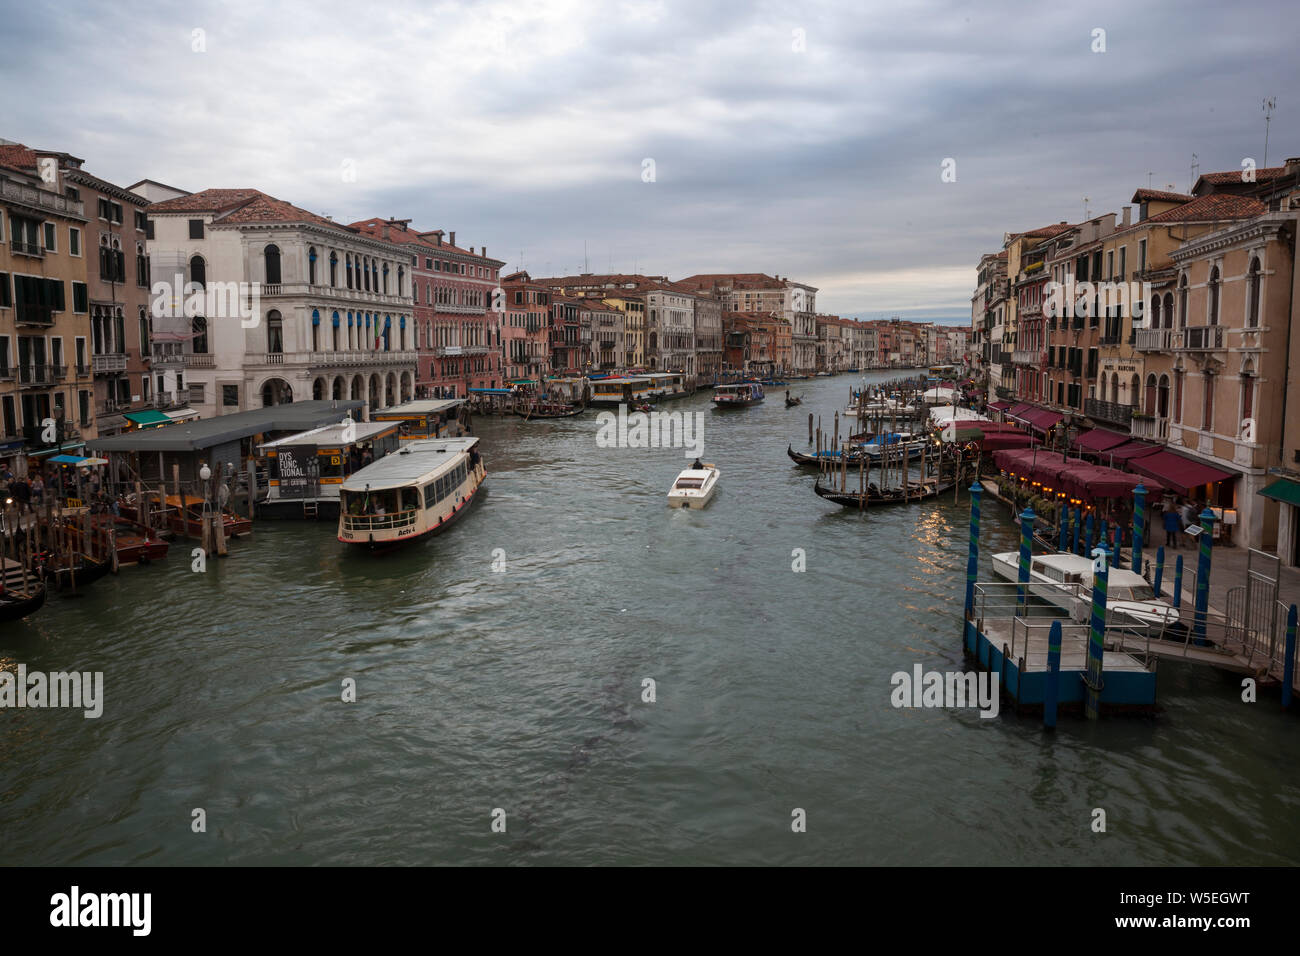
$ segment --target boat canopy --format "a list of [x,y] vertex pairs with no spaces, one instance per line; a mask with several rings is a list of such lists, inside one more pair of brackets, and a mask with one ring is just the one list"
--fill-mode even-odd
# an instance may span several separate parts
[[343,482],[341,489],[346,492],[356,492],[390,490],[412,485],[439,470],[442,465],[456,463],[459,454],[468,452],[478,444],[478,438],[473,436],[447,439],[423,439],[409,442],[398,451],[388,455],[354,473]]

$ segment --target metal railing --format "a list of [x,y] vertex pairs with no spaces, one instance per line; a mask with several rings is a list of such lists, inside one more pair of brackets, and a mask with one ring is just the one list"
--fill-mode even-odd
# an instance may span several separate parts
[[1172,342],[1172,348],[1176,350],[1195,351],[1220,350],[1223,348],[1223,326],[1214,326],[1191,327],[1175,330]]
[[110,353],[92,355],[92,365],[94,373],[108,373],[125,371],[127,364],[127,355],[120,353]]
[[33,206],[49,209],[60,212],[71,212],[78,216],[84,216],[84,204],[79,200],[74,200],[51,191],[23,185],[7,180],[0,181],[0,196]]
[[343,514],[343,530],[362,532],[367,532],[377,530],[388,530],[414,525],[420,510],[409,510],[391,514],[359,515]]
[[1163,441],[1167,441],[1169,430],[1169,418],[1139,416],[1135,414],[1130,420],[1130,429],[1133,437]]
[[1086,398],[1084,404],[1084,413],[1091,418],[1125,426],[1129,426],[1135,406],[1090,398]]

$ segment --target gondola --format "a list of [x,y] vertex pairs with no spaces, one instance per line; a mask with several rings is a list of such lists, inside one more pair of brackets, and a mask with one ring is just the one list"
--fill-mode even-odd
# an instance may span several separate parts
[[514,409],[513,414],[526,420],[558,419],[574,417],[581,414],[585,411],[585,406],[575,406],[563,403],[542,403],[535,406],[530,406],[524,410]]
[[35,555],[33,570],[36,575],[58,591],[75,588],[79,589],[107,575],[111,569],[111,562],[107,560],[99,560],[82,553],[73,554],[71,563],[66,555],[56,555],[49,552],[41,552]]
[[837,492],[822,487],[819,479],[813,490],[818,496],[845,507],[859,508],[864,507],[868,508],[884,505],[908,503],[937,497],[951,490],[956,482],[952,480],[927,479],[910,485],[906,488],[897,487],[881,490],[873,484],[868,484],[868,491],[865,496],[856,492]]
[[[837,450],[823,450],[820,455],[795,452],[788,444],[787,454],[796,464],[809,467],[820,467],[822,463],[828,461],[838,466],[841,460],[841,452]],[[855,465],[865,457],[860,452],[850,451],[848,458],[850,465]]]
[[788,408],[797,406],[802,404],[802,397],[787,397],[785,400],[785,406]]
[[15,621],[30,615],[39,609],[45,602],[47,590],[44,584],[39,582],[34,582],[30,592],[14,591],[7,590],[0,594],[0,622]]

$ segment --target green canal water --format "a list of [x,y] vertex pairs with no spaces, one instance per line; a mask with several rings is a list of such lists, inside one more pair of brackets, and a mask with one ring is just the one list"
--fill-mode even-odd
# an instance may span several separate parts
[[[1300,858],[1300,723],[1279,712],[1276,694],[1244,705],[1235,678],[1181,664],[1160,664],[1158,717],[1065,720],[1052,736],[1033,717],[891,707],[891,675],[898,670],[964,670],[959,624],[967,546],[968,499],[855,514],[821,501],[784,450],[805,447],[810,409],[827,425],[860,375],[793,384],[806,404],[786,411],[778,389],[758,408],[715,413],[702,395],[668,407],[705,415],[705,458],[723,469],[720,494],[705,512],[668,511],[664,494],[687,460],[682,450],[598,448],[594,415],[552,423],[480,421],[489,492],[448,534],[384,557],[345,553],[328,524],[267,522],[198,574],[179,543],[166,561],[98,582],[81,598],[53,598],[35,618],[0,632],[4,666],[104,672],[104,716],[89,720],[76,710],[0,710],[0,839],[6,864],[1293,864]],[[984,554],[1016,546],[1006,508],[986,506]],[[1093,808],[1106,810],[1107,833],[1091,832]],[[205,809],[207,832],[191,832],[193,809]],[[357,702],[341,701],[343,679],[356,680]],[[791,832],[794,809],[806,812],[807,832]],[[505,810],[506,833],[492,832],[495,809]],[[792,571],[795,548],[806,554],[806,572]],[[655,702],[643,702],[644,679],[655,681]]]

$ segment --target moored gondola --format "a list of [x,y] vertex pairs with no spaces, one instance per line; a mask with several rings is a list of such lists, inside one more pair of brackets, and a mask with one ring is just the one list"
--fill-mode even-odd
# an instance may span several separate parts
[[955,482],[949,479],[937,479],[931,478],[917,481],[905,488],[900,486],[883,489],[878,488],[873,484],[868,484],[866,495],[856,492],[837,492],[821,486],[819,480],[814,487],[815,493],[820,497],[845,507],[860,508],[869,508],[883,505],[909,503],[937,497],[952,489]]
[[582,414],[585,410],[585,406],[554,402],[544,402],[527,406],[522,409],[514,409],[513,414],[526,420],[539,420],[569,418]]
[[[811,454],[796,452],[788,444],[787,451],[788,456],[798,465],[812,467],[818,467],[825,462],[830,462],[836,466],[840,463],[843,454],[838,450],[823,449],[820,453]],[[855,465],[864,457],[860,452],[851,450],[848,455],[848,460],[851,465]]]

